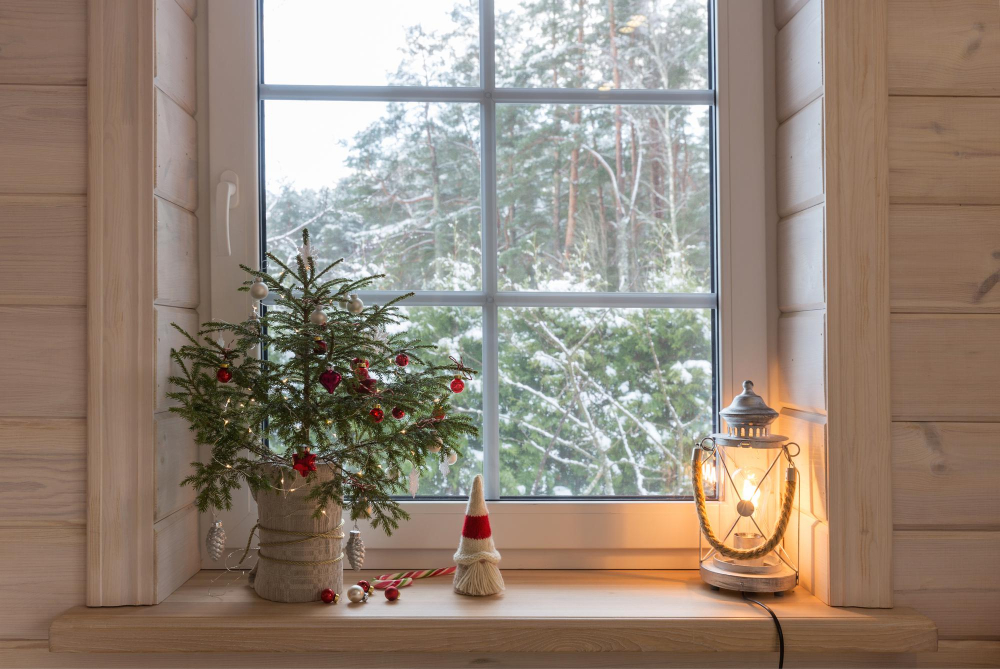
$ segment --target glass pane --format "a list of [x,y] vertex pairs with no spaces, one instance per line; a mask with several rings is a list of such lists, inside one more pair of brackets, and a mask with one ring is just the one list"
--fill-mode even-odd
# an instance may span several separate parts
[[502,496],[690,496],[689,457],[694,438],[712,431],[712,319],[711,310],[661,309],[516,308],[500,310],[500,471]]
[[709,108],[703,106],[497,105],[497,148],[499,284],[501,290],[597,292],[706,292],[711,290],[711,164]]
[[[399,312],[410,320],[400,324],[392,333],[404,331],[426,343],[437,345],[437,350],[423,355],[424,360],[446,363],[449,355],[463,360],[465,364],[482,372],[482,310],[477,307],[404,307]],[[481,435],[474,438],[467,438],[460,448],[462,455],[446,475],[442,470],[439,462],[428,462],[421,474],[418,496],[467,496],[473,477],[483,471],[483,448]],[[478,376],[466,382],[464,392],[453,395],[448,387],[444,387],[441,392],[450,394],[452,410],[470,414],[482,426],[482,379]]]
[[496,82],[501,87],[557,87],[591,89],[708,89],[708,9],[706,0],[495,0],[496,34]]
[[308,225],[322,261],[344,257],[343,272],[352,277],[386,273],[374,289],[479,290],[481,254],[479,146],[479,108],[474,104],[293,101],[266,101],[265,116],[266,247],[282,259],[294,257],[302,226]]
[[264,0],[262,20],[264,80],[267,84],[479,86],[478,0],[369,0],[365,2],[322,0]]

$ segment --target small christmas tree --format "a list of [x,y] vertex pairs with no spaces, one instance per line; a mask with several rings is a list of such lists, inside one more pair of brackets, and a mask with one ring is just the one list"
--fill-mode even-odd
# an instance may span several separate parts
[[354,294],[382,277],[372,276],[357,280],[330,277],[340,260],[317,270],[306,229],[302,246],[291,268],[270,253],[266,257],[282,271],[277,277],[242,266],[250,277],[240,289],[258,300],[273,293],[275,302],[262,317],[255,311],[244,323],[208,322],[195,337],[173,324],[191,343],[170,353],[181,373],[169,379],[177,389],[167,394],[181,405],[170,409],[188,419],[197,441],[213,448],[210,461],[192,463],[196,471],[182,483],[195,486],[199,510],[231,508],[232,492],[245,482],[253,489],[281,489],[281,482],[268,475],[269,465],[294,469],[301,477],[311,476],[318,464],[330,464],[339,475],[313,486],[309,498],[315,502],[317,517],[329,503],[350,506],[352,519],[370,517],[374,526],[390,533],[406,515],[392,496],[404,491],[403,463],[419,468],[431,457],[447,461],[463,436],[478,433],[469,417],[449,413],[450,396],[464,385],[454,379],[470,378],[476,372],[455,360],[446,365],[429,364],[420,356],[433,347],[406,338],[405,334],[388,336],[385,329],[404,320],[394,305],[409,294],[381,306],[365,307]]

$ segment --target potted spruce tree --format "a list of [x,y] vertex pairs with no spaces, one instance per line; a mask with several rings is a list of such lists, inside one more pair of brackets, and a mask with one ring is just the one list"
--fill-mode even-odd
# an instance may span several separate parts
[[407,515],[394,498],[408,487],[402,472],[407,461],[415,473],[430,458],[454,461],[460,439],[477,431],[469,417],[449,412],[449,399],[475,371],[454,360],[440,366],[423,359],[432,347],[398,334],[386,335],[386,328],[403,320],[393,300],[382,306],[364,306],[355,294],[381,277],[352,280],[333,275],[339,261],[317,269],[306,229],[302,247],[290,265],[268,253],[269,262],[281,270],[277,276],[243,266],[249,277],[240,288],[259,300],[272,293],[274,303],[260,316],[256,311],[243,323],[208,322],[194,335],[173,324],[191,343],[170,352],[180,372],[170,379],[175,389],[168,394],[181,405],[171,409],[188,420],[198,442],[212,447],[208,461],[192,463],[195,472],[182,483],[196,487],[199,510],[231,508],[233,491],[246,483],[257,502],[259,550],[253,580],[255,591],[266,599],[285,602],[318,600],[323,589],[341,593],[343,583],[344,506],[352,519],[369,518],[373,526],[390,534]]

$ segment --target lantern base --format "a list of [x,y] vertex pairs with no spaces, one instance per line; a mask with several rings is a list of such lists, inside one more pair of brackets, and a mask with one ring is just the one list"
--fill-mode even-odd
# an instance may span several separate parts
[[774,593],[787,591],[793,589],[797,584],[797,573],[786,565],[782,564],[780,570],[772,573],[763,574],[745,573],[730,571],[710,561],[706,561],[700,564],[700,575],[703,581],[714,587],[722,589],[745,592],[765,592]]

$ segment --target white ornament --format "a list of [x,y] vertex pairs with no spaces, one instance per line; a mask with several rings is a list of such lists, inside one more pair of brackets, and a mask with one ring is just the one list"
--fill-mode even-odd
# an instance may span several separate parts
[[419,487],[420,470],[418,466],[414,466],[409,475],[409,491],[411,496],[415,498]]
[[440,437],[436,436],[434,438],[434,444],[428,447],[428,451],[431,453],[437,453],[441,451],[443,444],[443,442]]
[[357,294],[351,294],[348,301],[347,305],[347,309],[350,313],[355,314],[359,314],[363,311],[364,307],[362,300],[358,298]]
[[303,246],[299,248],[298,253],[302,258],[304,262],[309,260],[314,254],[312,247],[308,244],[304,244]]
[[310,322],[316,325],[321,326],[327,323],[328,319],[324,311],[318,306],[312,311],[309,317]]
[[256,307],[254,307],[250,316],[250,320],[254,322],[259,322],[260,317],[258,311]]
[[450,472],[450,467],[448,463],[444,461],[442,461],[439,466],[439,470],[442,475],[447,476]]
[[353,603],[358,603],[367,601],[367,594],[362,586],[358,585],[351,585],[347,591],[347,598]]
[[365,546],[361,536],[361,532],[357,529],[352,529],[349,534],[349,538],[345,548],[345,552],[353,570],[357,571],[361,570],[365,556]]
[[225,343],[224,338],[220,335],[216,342],[219,347],[221,348],[225,348]]
[[455,465],[458,459],[458,454],[454,451],[448,454],[447,463],[450,465]]
[[206,546],[209,555],[213,561],[218,561],[222,554],[225,548],[226,534],[222,526],[222,521],[216,519],[210,528],[206,537]]
[[268,296],[269,290],[266,284],[258,277],[251,286],[249,290],[250,295],[253,299],[262,300]]

